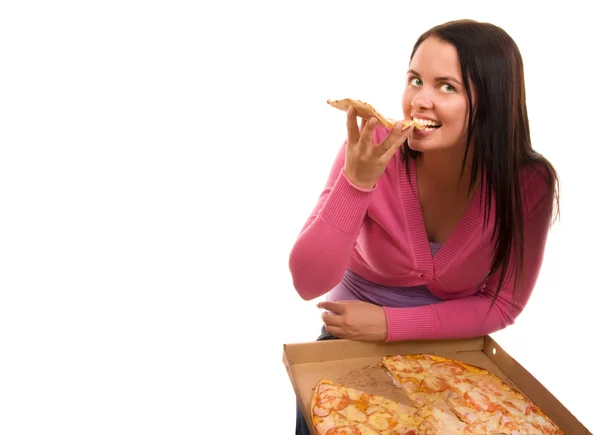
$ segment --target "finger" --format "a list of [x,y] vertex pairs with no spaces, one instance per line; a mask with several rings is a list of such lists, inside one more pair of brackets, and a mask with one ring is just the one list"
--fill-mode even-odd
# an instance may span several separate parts
[[359,131],[357,123],[357,117],[356,112],[351,106],[347,112],[347,126],[348,144],[356,144],[360,137]]
[[414,127],[412,126],[406,129],[402,130],[402,123],[400,122],[394,127],[392,131],[380,145],[379,144],[378,150],[380,154],[386,157],[390,157],[390,151],[392,155],[406,140],[412,133]]
[[332,301],[322,301],[318,303],[317,307],[323,309],[339,314],[343,314],[344,313],[346,308],[344,304],[340,302]]
[[400,149],[406,141],[406,138],[403,139],[398,141],[383,154],[382,158],[384,162],[389,162],[398,149]]
[[326,326],[331,326],[342,327],[344,323],[344,321],[343,316],[335,314],[330,314],[326,312],[323,312],[321,316],[322,321],[323,321]]
[[363,148],[371,148],[373,145],[373,136],[377,123],[377,118],[371,118],[365,123],[363,128],[360,133],[360,137],[359,142]]

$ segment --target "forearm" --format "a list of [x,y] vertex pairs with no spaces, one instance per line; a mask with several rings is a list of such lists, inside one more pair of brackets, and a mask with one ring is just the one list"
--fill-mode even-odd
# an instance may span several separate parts
[[490,311],[491,295],[484,293],[473,296],[420,307],[408,308],[384,308],[388,324],[388,341],[420,339],[459,339],[486,335],[492,333],[512,324],[523,308],[512,305],[508,300],[498,299]]
[[371,200],[372,190],[361,189],[351,184],[344,174],[340,173],[336,181],[321,207],[314,218],[299,236],[291,251],[289,265],[295,287],[301,297],[306,300],[314,299],[324,294],[339,283],[350,262],[357,237],[359,233],[369,204]]

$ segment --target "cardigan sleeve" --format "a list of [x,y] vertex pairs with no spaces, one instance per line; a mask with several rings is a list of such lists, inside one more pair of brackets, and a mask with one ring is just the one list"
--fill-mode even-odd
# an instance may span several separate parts
[[344,142],[336,157],[324,188],[316,205],[302,229],[293,246],[289,258],[289,267],[295,289],[304,300],[310,300],[325,294],[339,283],[350,262],[354,247],[375,188],[371,189],[362,189],[351,183],[344,172],[346,142]]
[[443,339],[466,338],[490,334],[511,325],[524,308],[531,295],[540,272],[552,215],[553,191],[543,194],[524,219],[524,250],[522,276],[515,299],[513,297],[514,277],[509,270],[494,305],[490,311],[490,305],[499,281],[500,272],[491,275],[475,295],[425,306],[410,308],[396,308],[384,307],[388,324],[388,341],[415,339]]

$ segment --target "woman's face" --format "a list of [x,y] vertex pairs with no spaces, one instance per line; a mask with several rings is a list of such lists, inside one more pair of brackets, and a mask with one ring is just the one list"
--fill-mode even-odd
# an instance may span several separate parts
[[433,37],[425,39],[416,51],[410,64],[406,79],[406,86],[403,96],[403,110],[405,119],[413,119],[426,120],[433,126],[424,131],[414,129],[412,135],[408,140],[409,147],[414,150],[424,152],[455,147],[462,147],[466,146],[467,128],[468,102],[466,93],[462,83],[461,70],[458,56],[455,46]]

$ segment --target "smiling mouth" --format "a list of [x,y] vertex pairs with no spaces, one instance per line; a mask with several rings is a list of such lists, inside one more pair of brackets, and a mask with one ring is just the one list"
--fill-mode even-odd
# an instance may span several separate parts
[[415,118],[413,120],[409,120],[403,121],[403,130],[410,127],[410,126],[414,126],[415,130],[424,131],[432,131],[436,129],[441,127],[440,123],[434,121]]

